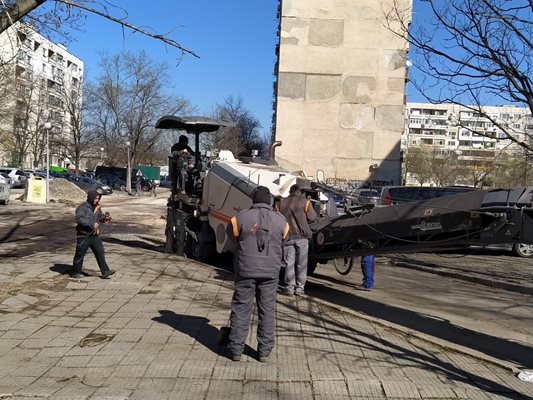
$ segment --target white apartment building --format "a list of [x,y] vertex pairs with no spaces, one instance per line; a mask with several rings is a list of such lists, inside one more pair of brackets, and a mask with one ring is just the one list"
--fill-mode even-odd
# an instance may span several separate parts
[[67,111],[72,104],[72,99],[81,99],[83,71],[83,61],[67,51],[66,47],[60,44],[53,43],[24,24],[16,23],[0,35],[0,71],[2,81],[13,88],[0,99],[0,165],[11,165],[26,168],[45,167],[46,133],[43,127],[46,121],[53,125],[49,132],[50,165],[67,166],[71,162],[65,155],[65,148],[71,127],[71,112]]
[[[408,103],[405,112],[405,129],[402,135],[401,146],[404,153],[414,147],[421,147],[443,153],[453,152],[465,171],[483,171],[492,166],[499,153],[503,151],[516,151],[519,147],[511,142],[504,133],[487,118],[468,108],[454,104]],[[513,106],[486,106],[482,110],[500,124],[504,125],[513,135],[521,140],[527,139],[526,132],[533,132],[533,119],[528,108]],[[414,183],[407,175],[407,184]]]

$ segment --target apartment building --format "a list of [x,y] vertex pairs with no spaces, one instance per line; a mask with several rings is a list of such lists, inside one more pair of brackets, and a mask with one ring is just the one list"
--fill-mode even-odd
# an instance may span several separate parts
[[[393,0],[361,0],[356,2],[351,0],[280,0],[279,17],[279,42],[276,70],[273,139],[283,143],[276,151],[276,160],[291,171],[302,170],[308,175],[314,176],[322,169],[326,178],[400,184],[400,140],[404,125],[403,116],[405,95],[407,43],[384,27],[384,9],[393,4]],[[398,3],[410,8],[412,0],[402,0]]]
[[[471,184],[471,175],[478,173],[488,173],[493,166],[496,159],[501,152],[515,152],[520,150],[519,146],[508,139],[506,134],[491,121],[491,119],[502,125],[520,140],[527,140],[527,132],[533,132],[533,119],[528,108],[523,108],[515,106],[487,106],[482,109],[490,118],[484,117],[480,113],[459,105],[450,104],[412,103],[408,102],[406,106],[405,115],[405,129],[402,135],[401,147],[404,153],[415,147],[423,147],[436,156],[452,155],[460,167],[463,176],[458,183]],[[413,178],[407,175],[407,184],[413,183]]]
[[[66,50],[65,46],[52,42],[22,23],[16,23],[0,35],[0,78],[5,86],[13,89],[1,93],[0,108],[0,165],[11,165],[26,168],[45,167],[46,140],[47,132],[50,157],[50,165],[65,166],[70,164],[67,148],[70,136],[72,116],[76,114],[81,106],[81,96],[84,62]],[[43,127],[46,122],[50,122],[52,126],[48,133]]]

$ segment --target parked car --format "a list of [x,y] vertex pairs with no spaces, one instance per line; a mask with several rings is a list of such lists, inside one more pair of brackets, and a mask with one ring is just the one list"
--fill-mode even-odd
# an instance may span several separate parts
[[375,204],[375,205],[379,204],[380,196],[380,192],[375,189],[366,188],[358,189],[353,193],[352,197],[354,203],[358,205]]
[[6,173],[0,172],[0,183],[4,184],[8,184],[11,188],[12,186],[12,182],[13,182],[11,178]]
[[79,176],[84,177],[90,178],[92,179],[96,179],[96,176],[94,172],[92,171],[87,171],[79,174]]
[[69,180],[75,184],[79,187],[86,192],[88,192],[91,190],[96,190],[101,193],[105,195],[113,193],[113,189],[109,186],[97,180],[85,177],[75,177]]
[[96,179],[106,185],[116,190],[121,190],[121,191],[125,190],[126,184],[126,182],[117,176],[112,174],[103,173],[103,174],[98,175]]
[[1,167],[0,172],[5,173],[12,179],[12,187],[15,188],[24,188],[26,184],[27,179],[27,175],[21,170],[16,168],[6,167]]
[[159,186],[162,187],[170,188],[172,183],[170,177],[165,175],[166,176],[161,175],[163,176],[160,176],[160,181]]
[[[48,178],[46,176],[46,172],[42,171],[37,171],[33,172],[33,174],[34,176],[39,177],[44,179]],[[53,180],[54,178],[53,176],[49,174],[49,180]]]

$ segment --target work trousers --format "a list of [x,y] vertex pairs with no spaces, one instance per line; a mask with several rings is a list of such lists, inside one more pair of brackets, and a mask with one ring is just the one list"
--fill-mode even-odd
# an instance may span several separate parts
[[363,276],[363,287],[371,289],[374,285],[374,255],[361,256],[361,268]]
[[259,355],[266,355],[270,353],[274,346],[275,340],[275,326],[276,298],[278,282],[278,277],[274,278],[241,278],[237,277],[235,281],[235,289],[233,295],[231,307],[231,312],[230,331],[228,349],[232,354],[242,354],[244,349],[245,342],[248,335],[250,322],[253,306],[253,301],[255,296],[258,316],[257,338]]
[[298,239],[291,239],[285,242],[283,248],[283,256],[285,264],[285,275],[284,280],[286,291],[295,291],[293,290],[303,291],[305,286],[307,275],[308,256],[309,242],[307,238],[302,238]]
[[77,236],[76,243],[76,249],[74,258],[73,263],[73,268],[75,273],[81,273],[82,269],[83,263],[84,258],[89,248],[91,249],[95,257],[101,272],[103,273],[109,271],[109,268],[106,262],[104,249],[102,240],[101,240],[100,236]]

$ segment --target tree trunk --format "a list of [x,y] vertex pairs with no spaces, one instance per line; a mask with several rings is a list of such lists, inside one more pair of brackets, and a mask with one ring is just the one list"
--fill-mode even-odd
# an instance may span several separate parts
[[11,25],[19,20],[34,9],[38,7],[47,0],[16,0],[12,5],[8,7],[0,13],[0,33],[4,32]]

